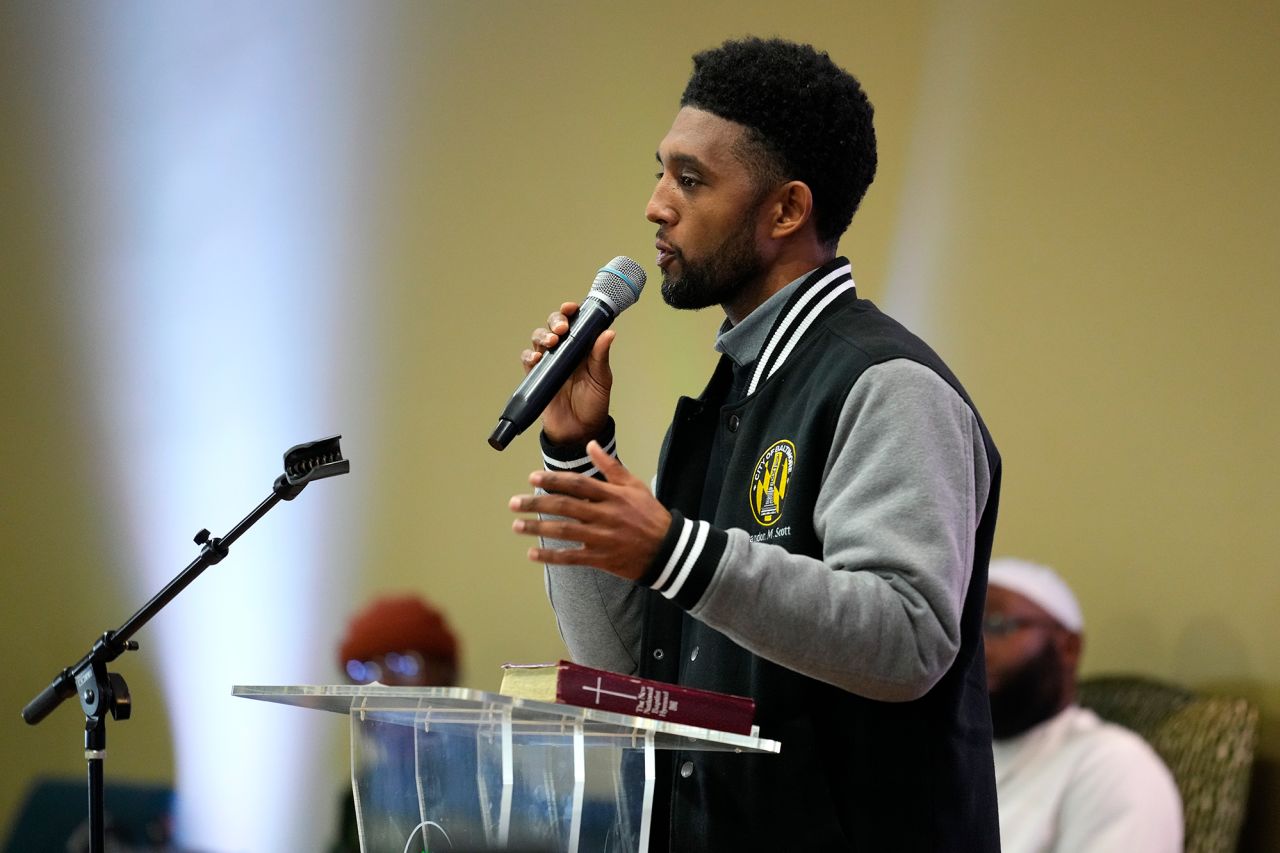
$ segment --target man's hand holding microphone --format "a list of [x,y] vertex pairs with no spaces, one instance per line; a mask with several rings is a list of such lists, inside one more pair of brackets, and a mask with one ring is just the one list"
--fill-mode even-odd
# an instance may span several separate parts
[[591,566],[634,581],[646,574],[670,526],[671,516],[652,494],[647,485],[601,447],[598,439],[608,428],[612,377],[608,354],[616,334],[607,328],[617,314],[634,302],[644,284],[645,272],[635,262],[621,256],[602,269],[584,303],[565,302],[548,317],[546,326],[532,331],[531,346],[520,354],[526,377],[511,399],[489,443],[500,450],[541,414],[545,439],[556,446],[585,446],[591,467],[604,478],[562,470],[536,470],[528,478],[536,493],[513,496],[508,506],[515,512],[535,514],[535,518],[521,518],[512,523],[515,533],[579,543],[577,548],[530,547],[528,559],[545,564]]

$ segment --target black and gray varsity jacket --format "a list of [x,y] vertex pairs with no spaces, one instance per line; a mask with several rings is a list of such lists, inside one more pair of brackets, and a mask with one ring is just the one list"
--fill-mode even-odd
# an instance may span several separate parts
[[[756,360],[739,365],[725,357],[700,398],[680,400],[660,461],[656,495],[674,514],[664,547],[640,585],[592,570],[548,566],[549,593],[571,654],[586,663],[756,699],[762,736],[782,742],[778,756],[666,752],[655,807],[654,850],[999,850],[980,624],[999,489],[1000,457],[961,385],[929,347],[856,294],[846,261],[837,258],[775,298],[772,325]],[[584,454],[543,444],[547,466],[585,468]]]

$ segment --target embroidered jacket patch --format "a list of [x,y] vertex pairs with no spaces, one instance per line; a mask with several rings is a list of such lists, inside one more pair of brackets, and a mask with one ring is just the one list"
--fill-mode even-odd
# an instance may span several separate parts
[[781,518],[789,480],[795,469],[796,459],[796,449],[792,442],[786,439],[777,441],[764,451],[755,467],[749,490],[749,500],[753,515],[757,523],[766,527],[772,527]]

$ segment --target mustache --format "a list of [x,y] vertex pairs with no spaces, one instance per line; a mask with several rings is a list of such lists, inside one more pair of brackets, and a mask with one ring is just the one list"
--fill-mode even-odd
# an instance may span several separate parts
[[664,231],[660,230],[655,235],[656,241],[660,242],[667,246],[674,255],[682,255],[682,251],[680,247],[669,241]]

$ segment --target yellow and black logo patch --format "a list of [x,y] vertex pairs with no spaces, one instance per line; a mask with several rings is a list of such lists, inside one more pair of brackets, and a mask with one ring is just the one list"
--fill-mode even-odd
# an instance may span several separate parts
[[769,527],[775,524],[781,516],[790,478],[795,471],[796,453],[794,444],[788,440],[780,440],[771,445],[762,455],[756,465],[750,486],[749,499],[754,518],[760,525]]

